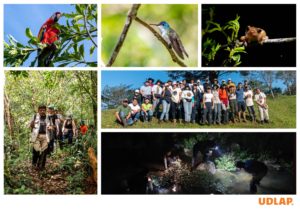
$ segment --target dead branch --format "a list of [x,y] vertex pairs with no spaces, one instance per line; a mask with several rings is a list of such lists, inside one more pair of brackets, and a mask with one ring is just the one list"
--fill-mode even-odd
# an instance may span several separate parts
[[136,17],[137,13],[138,10],[141,5],[142,4],[133,4],[133,5],[129,11],[127,17],[125,24],[123,28],[123,30],[119,38],[118,42],[115,47],[108,63],[107,66],[108,67],[112,66],[115,61],[116,57],[117,57],[120,50],[121,49],[128,32],[129,29],[131,25],[133,19]]

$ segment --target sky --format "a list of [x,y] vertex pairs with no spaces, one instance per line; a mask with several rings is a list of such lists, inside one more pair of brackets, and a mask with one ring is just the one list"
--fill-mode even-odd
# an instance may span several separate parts
[[[170,79],[169,78],[167,72],[168,71],[144,71],[140,70],[136,71],[126,71],[110,70],[108,71],[102,71],[101,78],[101,86],[102,90],[105,85],[111,86],[117,86],[121,84],[133,85],[131,86],[134,88],[140,88],[143,84],[146,79],[150,77],[154,79],[155,81],[159,79],[163,81],[164,82]],[[219,78],[219,83],[223,79],[228,80],[226,79],[231,78],[233,82],[238,83],[238,82],[242,82],[246,79],[238,73],[234,73],[224,75]],[[274,87],[279,87],[283,89],[285,89],[285,88],[284,84],[280,81],[276,81],[273,83]]]
[[[75,10],[75,6],[67,4],[21,4],[4,4],[4,37],[5,41],[8,41],[7,35],[11,35],[19,42],[26,45],[29,40],[25,34],[26,28],[30,28],[33,34],[33,35],[37,36],[40,28],[45,21],[52,16],[55,12],[70,13]],[[97,50],[95,50],[93,56],[89,56],[89,48],[93,45],[88,41],[84,41],[85,47],[85,57],[87,61],[93,61],[97,60]],[[35,57],[37,53],[32,53],[31,57],[23,64],[28,67]],[[65,25],[66,21],[66,17],[61,17],[58,23],[64,25]]]

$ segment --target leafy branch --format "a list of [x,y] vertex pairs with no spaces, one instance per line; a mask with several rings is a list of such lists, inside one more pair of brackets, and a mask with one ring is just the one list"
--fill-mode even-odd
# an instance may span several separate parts
[[[60,31],[60,40],[55,42],[56,51],[50,66],[54,66],[54,62],[59,67],[83,65],[93,67],[97,67],[97,61],[87,61],[85,57],[85,49],[83,41],[90,41],[94,44],[89,50],[89,54],[93,55],[97,47],[98,47],[94,39],[97,38],[97,5],[83,4],[78,4],[74,5],[77,12],[67,13],[62,14],[66,19],[66,25],[61,25],[57,24],[55,25]],[[8,35],[8,43],[4,41],[4,65],[14,67],[23,66],[24,62],[28,59],[33,52],[37,52],[38,50],[42,50],[47,47],[47,44],[40,43],[37,37],[32,34],[30,28],[26,28],[25,34],[29,39],[27,44],[23,44],[17,41],[12,35]],[[30,67],[36,66],[37,56],[31,63]]]

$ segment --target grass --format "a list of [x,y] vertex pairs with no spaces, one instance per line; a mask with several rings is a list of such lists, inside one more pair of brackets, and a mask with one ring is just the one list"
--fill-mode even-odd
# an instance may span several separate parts
[[[174,124],[171,122],[164,122],[159,124],[157,119],[153,118],[152,122],[148,123],[144,123],[140,121],[136,123],[132,126],[126,128],[296,128],[296,96],[292,96],[281,95],[274,98],[276,99],[268,98],[270,123],[266,124],[253,123],[250,121],[238,123],[238,122],[234,123],[230,122],[229,124],[223,125],[210,125],[190,124],[180,124],[178,123]],[[114,108],[109,110],[105,110],[101,112],[102,116],[102,128],[123,128],[120,124],[116,123],[114,115],[116,110]],[[257,119],[259,119],[258,110],[256,105],[255,107],[256,115]]]

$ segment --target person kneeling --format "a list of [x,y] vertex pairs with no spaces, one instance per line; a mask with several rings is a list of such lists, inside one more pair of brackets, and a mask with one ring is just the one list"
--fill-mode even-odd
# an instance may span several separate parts
[[144,122],[148,122],[149,120],[149,123],[152,119],[153,113],[152,108],[152,104],[150,103],[150,99],[148,98],[146,98],[144,104],[143,102],[142,107],[141,114]]
[[133,124],[133,121],[131,117],[131,109],[128,105],[128,99],[123,99],[122,104],[117,109],[117,113],[116,111],[115,116],[117,120],[117,121],[125,127],[126,127]]

